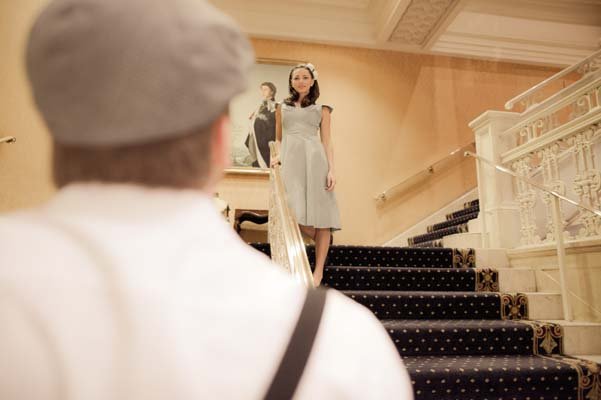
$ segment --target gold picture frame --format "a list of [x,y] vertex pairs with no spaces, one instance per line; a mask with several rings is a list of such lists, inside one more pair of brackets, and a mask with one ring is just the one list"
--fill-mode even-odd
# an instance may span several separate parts
[[[233,99],[230,105],[231,129],[231,140],[230,151],[231,167],[225,169],[225,175],[251,175],[268,178],[269,174],[269,167],[262,168],[255,165],[259,162],[253,160],[252,150],[249,148],[250,124],[257,108],[256,104],[261,104],[260,89],[262,82],[273,82],[276,88],[275,102],[280,102],[288,96],[288,79],[290,68],[304,62],[300,60],[267,58],[257,58],[249,79],[249,87],[247,91]],[[267,159],[262,161],[264,165],[269,163],[267,154],[263,145],[260,152]],[[275,124],[274,126],[273,137],[275,139]],[[248,165],[251,161],[255,166]],[[257,154],[254,158],[258,158]]]

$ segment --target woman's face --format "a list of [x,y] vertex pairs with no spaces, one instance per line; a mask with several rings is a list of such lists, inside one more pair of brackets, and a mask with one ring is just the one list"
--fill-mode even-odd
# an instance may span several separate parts
[[294,90],[295,90],[300,94],[308,94],[312,85],[313,85],[314,81],[312,77],[310,72],[305,68],[298,68],[293,71],[291,79],[291,83]]
[[264,85],[260,87],[261,94],[263,98],[263,99],[268,100],[272,98],[273,96],[271,89],[267,86]]

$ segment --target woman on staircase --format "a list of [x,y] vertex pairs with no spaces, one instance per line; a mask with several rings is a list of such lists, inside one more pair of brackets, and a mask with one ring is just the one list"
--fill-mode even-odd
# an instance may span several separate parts
[[291,69],[289,77],[289,97],[276,108],[276,142],[280,148],[280,159],[272,160],[272,165],[281,161],[282,167],[282,177],[287,193],[288,203],[297,220],[301,231],[315,241],[315,260],[314,281],[316,287],[320,285],[323,275],[323,271],[331,239],[331,232],[340,229],[340,218],[335,196],[333,191],[336,184],[330,126],[331,106],[316,104],[317,99],[320,95],[317,72],[312,64],[300,64]]

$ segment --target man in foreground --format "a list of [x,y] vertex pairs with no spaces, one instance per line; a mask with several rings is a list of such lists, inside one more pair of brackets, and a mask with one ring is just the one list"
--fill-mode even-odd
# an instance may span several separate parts
[[[45,206],[0,217],[0,399],[260,399],[267,393],[294,330],[307,292],[265,258],[241,242],[213,208],[210,197],[228,162],[228,102],[245,88],[246,73],[254,61],[250,44],[229,19],[203,0],[57,0],[50,3],[33,26],[27,48],[27,70],[36,104],[47,124],[53,140],[53,177],[60,190]],[[400,399],[412,397],[408,376],[390,339],[372,313],[335,292],[329,292],[311,353],[293,397],[300,399]]]

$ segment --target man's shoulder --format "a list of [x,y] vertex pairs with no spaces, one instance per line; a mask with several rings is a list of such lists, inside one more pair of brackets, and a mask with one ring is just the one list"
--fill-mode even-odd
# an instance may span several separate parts
[[326,307],[324,314],[324,318],[326,318],[341,329],[354,327],[360,331],[365,330],[382,330],[382,325],[367,308],[352,300],[340,292],[332,289],[328,291]]
[[[42,234],[44,231],[44,225],[39,221],[37,210],[24,210],[4,214],[0,214],[0,239],[5,243],[12,242],[10,243],[18,242],[25,246],[36,242],[32,239],[38,235]],[[27,238],[26,242],[22,243],[23,237]]]

